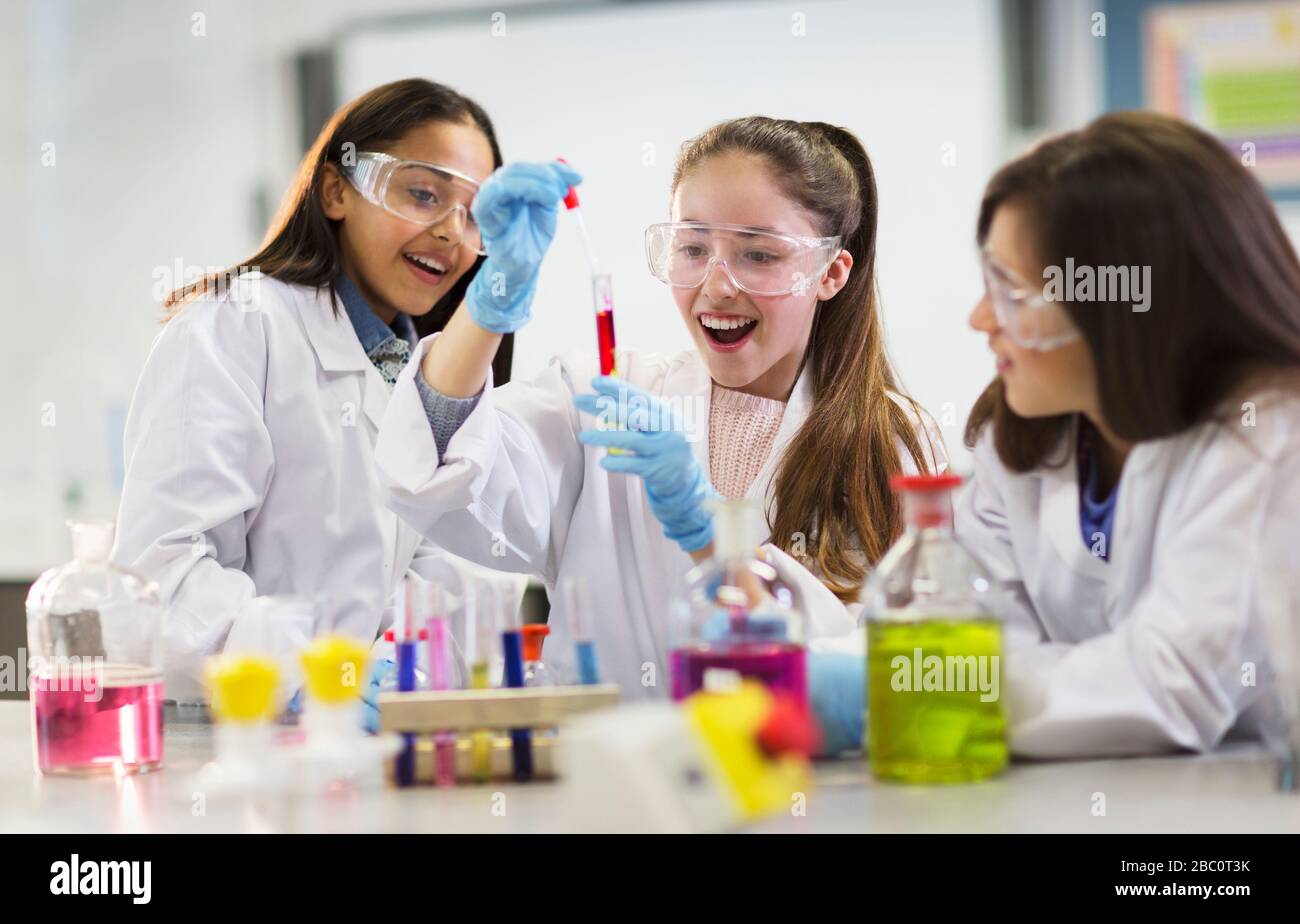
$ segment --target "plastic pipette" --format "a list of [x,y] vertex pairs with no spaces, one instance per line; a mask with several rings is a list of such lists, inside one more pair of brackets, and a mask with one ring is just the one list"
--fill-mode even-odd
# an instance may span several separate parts
[[[578,195],[575,187],[569,187],[563,202],[566,208],[573,217],[578,234],[583,246],[585,255],[591,274],[594,276],[599,272],[595,255],[583,218]],[[556,159],[563,163],[569,163],[566,159],[561,157]]]

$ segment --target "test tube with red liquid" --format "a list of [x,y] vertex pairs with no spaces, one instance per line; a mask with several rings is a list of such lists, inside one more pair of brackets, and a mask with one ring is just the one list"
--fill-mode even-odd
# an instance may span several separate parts
[[[576,188],[570,187],[563,201],[568,211],[573,217],[575,226],[581,239],[593,282],[593,296],[598,344],[599,369],[602,375],[617,375],[612,286],[612,275],[599,271],[592,244],[583,220]],[[610,447],[606,453],[613,455],[624,455],[625,451],[616,447]]]
[[607,273],[598,273],[593,275],[593,295],[594,299],[600,370],[602,375],[616,375],[615,354],[616,345],[615,340],[612,288],[612,276]]
[[593,294],[598,342],[599,367],[602,375],[616,375],[612,279],[611,274],[600,272],[582,214],[576,188],[570,187],[563,201],[573,218],[581,240],[593,280]]

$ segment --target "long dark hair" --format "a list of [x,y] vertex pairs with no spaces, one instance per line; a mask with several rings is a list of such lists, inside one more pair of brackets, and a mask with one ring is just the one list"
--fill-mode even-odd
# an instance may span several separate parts
[[[1089,348],[1097,371],[1101,413],[1109,430],[1124,441],[1135,442],[1173,435],[1212,416],[1217,405],[1263,372],[1300,369],[1300,263],[1261,184],[1219,140],[1175,118],[1144,112],[1120,112],[1102,116],[1080,130],[1054,137],[999,170],[988,183],[978,217],[977,240],[983,245],[997,209],[1008,203],[1023,209],[1038,245],[1037,259],[1050,266],[1121,267],[1150,267],[1149,302],[1137,311],[1131,301],[1061,302]],[[994,426],[994,445],[1003,463],[1016,472],[1046,464],[1074,415],[1030,419],[1017,416],[1007,405],[1001,382],[996,378],[979,397],[966,424],[965,441],[973,447],[986,423]]]
[[[807,554],[816,561],[824,584],[844,601],[856,599],[868,568],[879,559],[902,530],[901,512],[889,483],[890,475],[901,470],[900,443],[921,472],[930,470],[914,421],[924,418],[916,404],[901,394],[885,351],[877,305],[874,266],[876,248],[877,194],[873,168],[862,144],[849,130],[819,122],[801,122],[754,116],[722,122],[685,144],[676,164],[672,186],[710,157],[735,151],[762,156],[787,195],[817,217],[823,236],[840,235],[854,262],[848,281],[838,293],[817,307],[804,364],[810,367],[813,401],[809,414],[784,452],[775,481],[774,507],[767,512],[773,543],[790,552],[802,534]],[[855,548],[864,553],[865,563],[854,555]]]
[[[163,303],[169,320],[192,297],[222,285],[252,268],[283,282],[330,289],[333,297],[335,280],[341,270],[336,224],[323,213],[319,192],[326,163],[341,165],[346,151],[386,150],[415,128],[431,122],[470,123],[481,131],[491,147],[494,169],[503,163],[492,120],[477,103],[445,85],[412,77],[376,87],[340,108],[327,122],[306,154],[272,221],[260,249],[237,266],[202,278],[173,291]],[[461,300],[484,258],[478,260],[428,314],[412,319],[420,336],[442,329]],[[505,336],[493,364],[496,385],[508,381],[513,336]]]

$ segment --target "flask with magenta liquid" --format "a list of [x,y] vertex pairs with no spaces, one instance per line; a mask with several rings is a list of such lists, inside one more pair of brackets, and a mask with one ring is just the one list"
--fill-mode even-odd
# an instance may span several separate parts
[[954,537],[951,493],[962,481],[958,475],[897,476],[891,482],[902,499],[906,525],[904,534],[883,557],[866,582],[863,595],[867,640],[867,751],[872,773],[879,779],[917,783],[959,782],[986,778],[1004,770],[1008,757],[1002,701],[1002,629],[996,614],[998,598],[994,583]]
[[163,612],[156,584],[109,561],[115,531],[112,522],[70,522],[75,559],[66,565],[46,571],[31,587],[26,603],[28,645],[31,668],[30,698],[33,716],[35,766],[40,773],[144,772],[161,766],[163,755]]
[[714,556],[689,573],[685,593],[675,604],[670,653],[671,692],[674,700],[681,700],[700,690],[731,678],[750,678],[764,683],[773,693],[784,693],[801,706],[807,706],[807,677],[802,618],[792,604],[792,593],[779,579],[774,568],[757,557],[757,546],[764,527],[762,510],[756,501],[742,499],[718,502],[714,514]]

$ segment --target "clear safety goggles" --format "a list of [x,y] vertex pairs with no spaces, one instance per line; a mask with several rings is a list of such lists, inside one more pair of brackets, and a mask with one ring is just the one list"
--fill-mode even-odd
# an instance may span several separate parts
[[733,225],[696,222],[666,222],[648,226],[645,237],[647,259],[652,276],[675,288],[695,288],[701,285],[715,266],[720,267],[732,284],[750,294],[766,296],[802,295],[816,287],[841,250],[840,237],[803,237]]
[[1050,351],[1071,342],[1081,335],[1062,306],[1045,298],[1040,291],[1036,291],[994,260],[986,250],[981,250],[980,257],[986,290],[999,326],[1012,342],[1023,348],[1041,351]]
[[351,183],[366,200],[407,221],[426,227],[442,224],[454,213],[459,213],[460,242],[480,255],[485,253],[480,230],[470,208],[481,186],[476,180],[447,166],[419,161],[402,160],[380,152],[357,153],[355,166],[343,168]]

